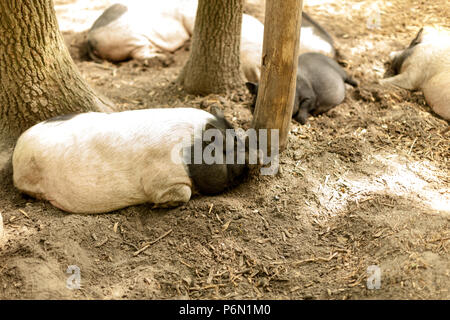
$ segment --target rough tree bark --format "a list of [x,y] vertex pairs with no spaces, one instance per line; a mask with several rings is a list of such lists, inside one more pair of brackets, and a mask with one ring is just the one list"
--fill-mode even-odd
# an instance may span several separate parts
[[261,72],[261,76],[254,116],[253,125],[254,129],[279,129],[279,134],[280,152],[285,149],[291,120],[295,93],[301,21],[302,7],[302,0],[266,0],[264,38]]
[[240,38],[243,8],[243,0],[199,0],[190,54],[189,58],[179,76],[178,80],[189,93],[198,94],[221,93],[243,85],[244,80],[240,70]]
[[2,243],[2,238],[4,237],[4,233],[3,220],[1,213],[0,214],[0,246]]
[[0,139],[13,141],[25,130],[36,123],[54,116],[68,113],[92,111],[112,111],[110,102],[98,97],[82,78],[66,47],[58,26],[52,0],[1,0],[0,5]]

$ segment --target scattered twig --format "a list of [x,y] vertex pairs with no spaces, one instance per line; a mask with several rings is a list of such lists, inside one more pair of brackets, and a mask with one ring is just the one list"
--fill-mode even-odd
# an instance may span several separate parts
[[183,264],[190,268],[194,268],[194,267],[186,262],[184,262],[184,261],[180,259],[179,261]]
[[450,237],[442,237],[444,238],[440,238],[432,240],[426,241],[429,243],[437,242],[442,241],[450,240]]
[[417,137],[416,137],[411,145],[411,146],[408,152],[408,155],[410,155],[416,141],[417,141]]
[[5,225],[12,225],[13,222],[18,221],[22,219],[24,219],[20,216],[11,216],[9,220],[5,221],[4,222]]
[[170,234],[173,230],[171,228],[170,230],[166,232],[166,233],[154,240],[150,242],[140,249],[133,253],[134,256],[136,256],[138,255],[147,249],[152,245],[165,237]]
[[123,243],[127,245],[133,247],[136,251],[140,250],[138,249],[140,248],[135,245],[126,241],[123,241]]
[[23,210],[22,209],[18,209],[19,212],[23,214],[23,215],[29,219],[31,219],[27,213]]
[[322,257],[311,258],[302,260],[299,260],[292,263],[294,266],[298,266],[298,265],[311,262],[315,262],[319,261],[328,262],[338,255],[338,254],[336,251],[334,254],[330,254],[330,255],[328,258]]
[[225,284],[210,284],[212,285],[207,285],[203,287],[193,287],[189,288],[189,290],[194,291],[200,291],[210,289],[216,289],[220,287],[225,287]]
[[360,284],[364,278],[366,274],[364,273],[362,273],[355,282],[352,283],[347,286],[352,287],[354,287]]
[[142,252],[149,248],[150,246],[150,244],[148,244],[146,245],[137,251],[133,253],[133,256],[137,256],[138,255]]

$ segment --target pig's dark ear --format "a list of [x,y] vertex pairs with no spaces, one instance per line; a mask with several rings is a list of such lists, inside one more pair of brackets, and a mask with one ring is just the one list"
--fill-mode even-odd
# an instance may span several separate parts
[[212,106],[210,110],[210,113],[217,117],[217,118],[224,119],[224,115],[221,109],[216,106]]
[[232,124],[226,120],[226,119],[221,109],[215,106],[212,106],[210,110],[210,114],[214,115],[215,119],[209,122],[205,125],[205,130],[215,128],[213,129],[218,129],[220,130],[225,129],[229,129],[233,128]]
[[206,131],[210,129],[216,129],[216,126],[212,123],[206,123],[205,127],[205,131]]
[[246,86],[250,93],[254,95],[257,95],[258,89],[258,84],[256,83],[250,82],[246,82]]
[[214,115],[216,118],[216,122],[212,123],[213,127],[219,129],[229,129],[233,128],[232,124],[227,120],[226,119],[221,109],[215,106],[212,106],[210,110],[210,113]]
[[423,35],[423,28],[421,28],[414,39],[411,42],[409,46],[409,48],[413,47],[420,43],[421,43]]

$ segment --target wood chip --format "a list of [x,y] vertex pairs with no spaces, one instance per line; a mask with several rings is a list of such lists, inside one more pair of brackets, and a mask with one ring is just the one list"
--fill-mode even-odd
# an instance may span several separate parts
[[103,245],[108,241],[108,237],[107,237],[99,243],[94,246],[97,248]]
[[226,231],[228,228],[232,220],[231,218],[230,220],[229,220],[223,224],[222,229],[222,231]]
[[297,286],[293,288],[289,291],[292,293],[301,289],[303,288],[301,286]]

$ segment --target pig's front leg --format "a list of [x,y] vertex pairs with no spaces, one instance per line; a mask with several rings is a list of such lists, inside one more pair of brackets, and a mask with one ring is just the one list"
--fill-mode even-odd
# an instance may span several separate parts
[[161,62],[166,65],[170,65],[172,61],[171,60],[171,59],[168,55],[161,53],[156,52],[147,46],[142,46],[135,49],[131,52],[131,58],[135,59],[142,62],[151,63],[152,61],[156,61]]
[[159,198],[155,203],[154,207],[165,208],[169,208],[178,206],[187,203],[190,199],[192,191],[189,186],[183,184],[179,184],[172,187],[165,191]]
[[300,103],[299,107],[298,112],[294,117],[299,123],[303,125],[307,123],[309,115],[310,116],[311,115],[309,111],[314,109],[315,99],[313,98],[304,98]]
[[164,186],[159,185],[150,185],[144,186],[144,190],[148,198],[148,202],[153,203],[155,207],[163,208],[174,207],[181,205],[188,202],[190,200],[192,192],[191,186],[185,183],[175,183],[170,185],[168,184]]

